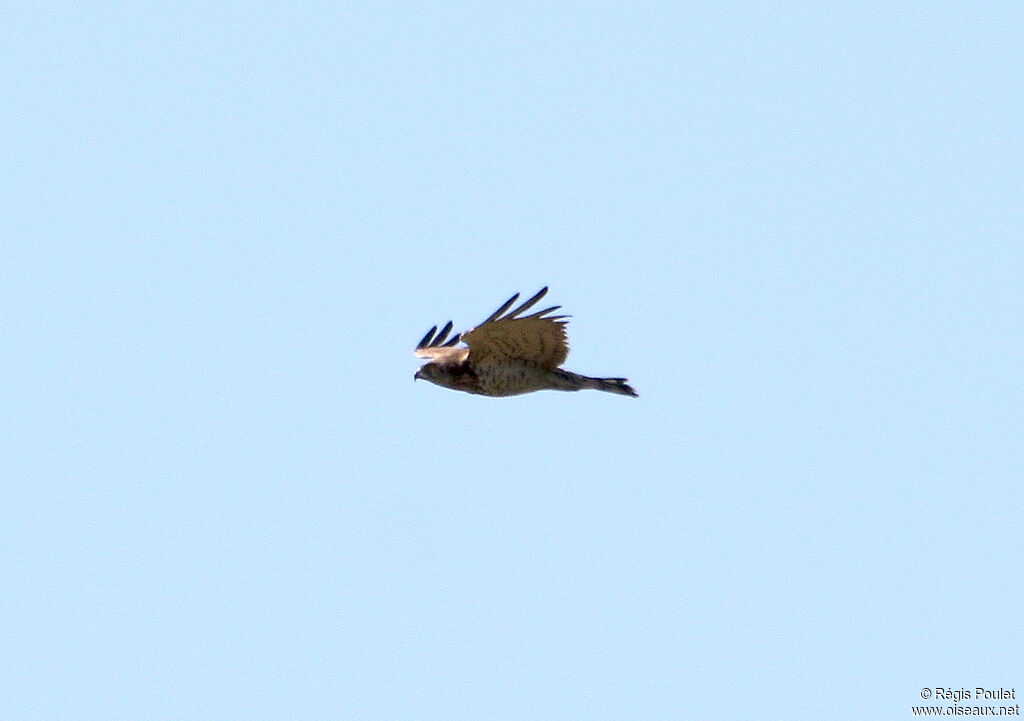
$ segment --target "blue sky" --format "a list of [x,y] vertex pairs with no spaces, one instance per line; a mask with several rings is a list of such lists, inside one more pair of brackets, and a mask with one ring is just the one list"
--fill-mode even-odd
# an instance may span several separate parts
[[[0,477],[0,709],[10,719],[460,719],[908,719],[922,687],[1024,687],[1024,584],[1021,580],[1024,155],[1024,13],[1018,3],[265,4],[257,3],[11,3],[3,9],[0,289]],[[488,400],[414,382],[413,344],[434,323],[472,327],[514,292],[542,287],[571,314],[569,369],[593,375],[628,375],[639,399],[589,392]]]

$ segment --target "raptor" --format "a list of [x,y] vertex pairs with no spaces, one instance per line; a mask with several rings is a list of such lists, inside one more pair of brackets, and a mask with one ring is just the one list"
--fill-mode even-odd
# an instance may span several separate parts
[[540,390],[572,391],[593,389],[634,397],[638,395],[623,377],[606,378],[585,376],[560,368],[569,351],[565,327],[569,316],[552,314],[562,306],[554,306],[525,315],[546,295],[549,288],[545,287],[511,311],[520,294],[515,294],[477,327],[448,338],[454,324],[450,321],[438,332],[437,326],[432,327],[416,347],[415,355],[428,361],[415,374],[414,379],[422,379],[446,388],[493,397],[513,396]]

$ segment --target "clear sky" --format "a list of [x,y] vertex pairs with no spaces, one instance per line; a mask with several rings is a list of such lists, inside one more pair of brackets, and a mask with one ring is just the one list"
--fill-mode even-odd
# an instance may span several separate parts
[[[408,721],[695,719],[906,719],[924,687],[1014,687],[1024,695],[1023,531],[1024,6],[1017,2],[639,3],[9,3],[1,11],[0,199],[0,716],[6,721],[241,719]],[[414,382],[413,344],[435,323],[472,327],[514,292],[541,288],[571,315],[568,369],[630,378],[639,399],[587,391],[490,400]]]

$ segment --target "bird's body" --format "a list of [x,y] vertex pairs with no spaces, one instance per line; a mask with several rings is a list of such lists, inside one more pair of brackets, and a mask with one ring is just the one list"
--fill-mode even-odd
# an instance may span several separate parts
[[[546,287],[514,310],[506,312],[518,298],[516,294],[479,326],[445,341],[453,326],[450,321],[438,334],[436,326],[430,330],[417,347],[415,355],[430,360],[414,375],[443,387],[481,395],[496,397],[511,396],[541,390],[573,391],[590,388],[636,397],[636,393],[623,378],[594,378],[574,373],[560,368],[568,353],[565,325],[567,316],[551,316],[559,305],[525,316],[521,315],[547,293]],[[469,347],[456,347],[459,341],[465,342]]]

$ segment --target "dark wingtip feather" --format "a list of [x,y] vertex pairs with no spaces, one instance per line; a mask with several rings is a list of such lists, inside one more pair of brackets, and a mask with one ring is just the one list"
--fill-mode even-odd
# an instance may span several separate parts
[[519,293],[516,293],[485,320],[481,325],[493,321],[503,314],[519,297]]
[[448,321],[446,325],[442,329],[437,336],[433,339],[431,344],[435,346],[439,346],[443,344],[448,334],[453,329],[453,321]]
[[508,318],[515,318],[538,302],[548,291],[548,287],[546,286],[526,301],[513,311],[506,316]]
[[561,306],[553,306],[543,310],[535,312],[530,315],[524,317],[533,318],[539,318],[544,316],[548,313],[552,312],[561,308]]
[[437,326],[433,326],[422,339],[417,346],[417,349],[421,349],[427,347],[434,334],[437,330]]
[[[548,287],[546,286],[515,309],[507,313],[506,312],[519,298],[520,294],[516,293],[503,304],[499,308],[480,324],[481,325],[497,320],[514,319],[523,312],[531,307],[545,295],[548,291]],[[548,310],[552,310],[561,306],[557,306]]]

